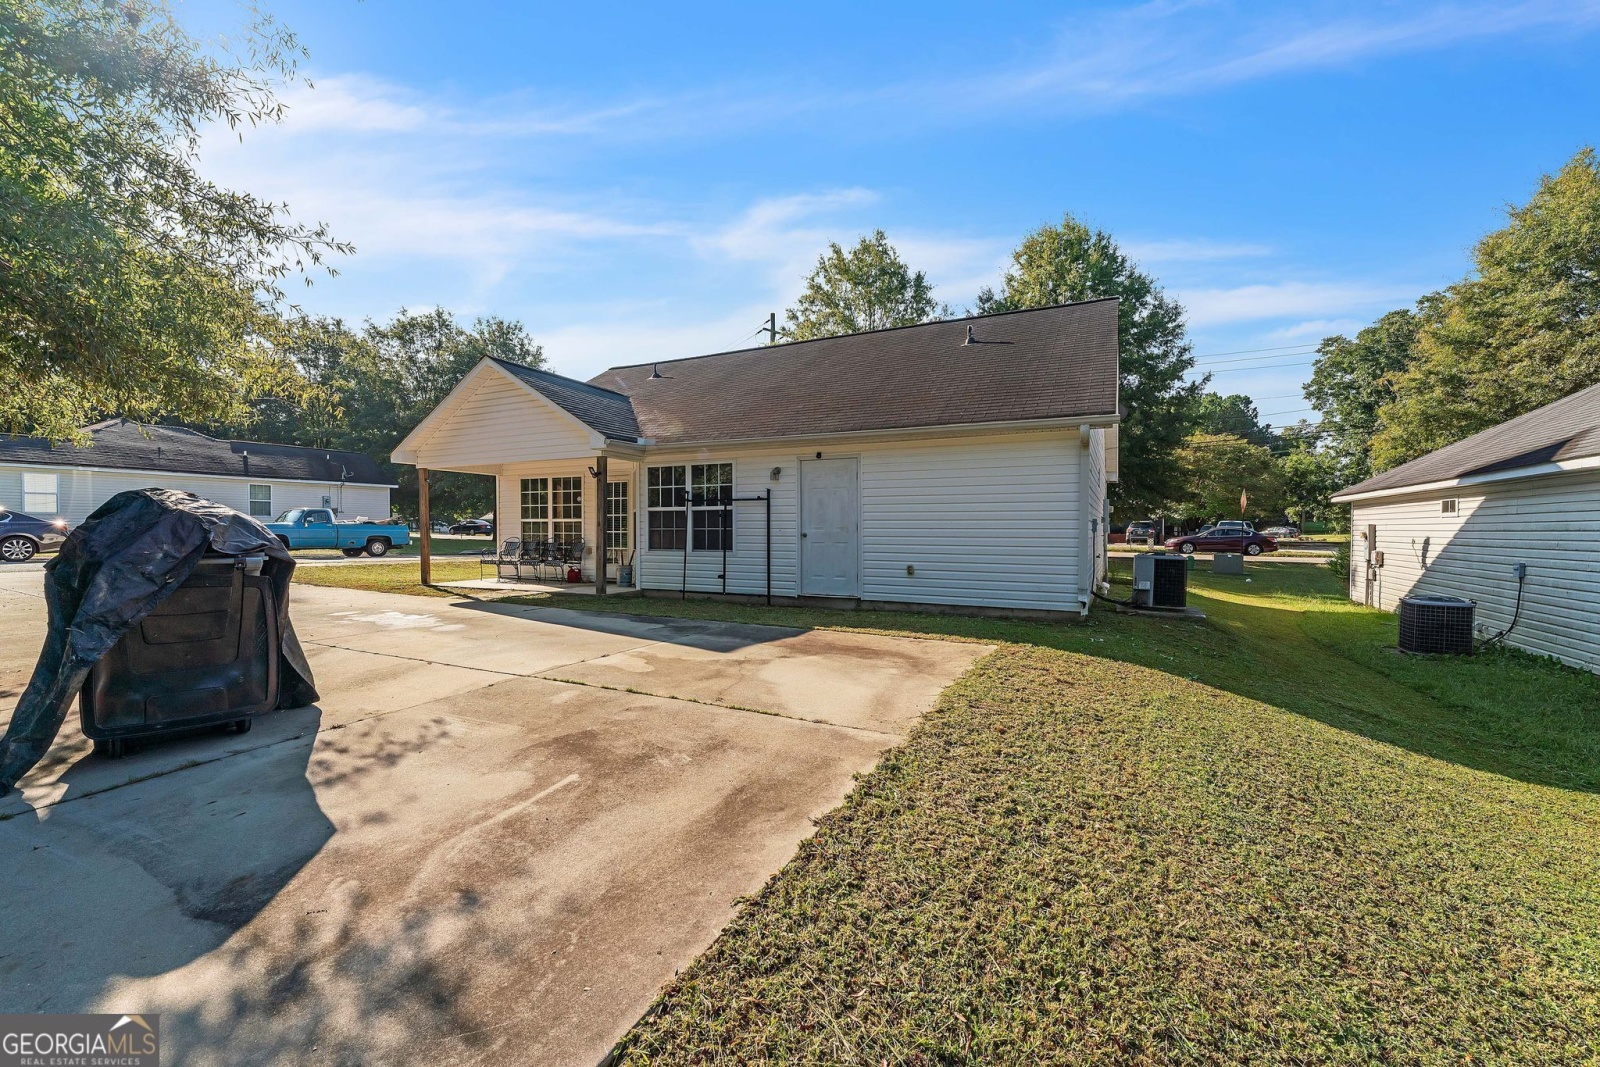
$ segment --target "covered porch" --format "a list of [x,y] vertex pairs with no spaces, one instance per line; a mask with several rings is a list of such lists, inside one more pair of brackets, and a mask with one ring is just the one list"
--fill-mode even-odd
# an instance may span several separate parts
[[532,369],[486,358],[395,450],[392,459],[418,467],[421,579],[432,584],[430,471],[446,471],[487,475],[495,478],[494,558],[485,560],[481,579],[469,586],[520,584],[571,592],[579,583],[595,595],[637,588],[638,502],[643,482],[643,447],[624,397]]

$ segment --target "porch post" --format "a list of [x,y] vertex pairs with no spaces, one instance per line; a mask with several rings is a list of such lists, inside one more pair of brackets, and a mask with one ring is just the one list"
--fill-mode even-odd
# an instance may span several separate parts
[[594,470],[597,489],[597,536],[595,548],[595,593],[600,596],[607,596],[607,544],[608,508],[607,491],[608,457],[602,454],[597,457]]
[[431,585],[431,532],[429,486],[429,470],[418,467],[420,547],[420,583],[424,586]]

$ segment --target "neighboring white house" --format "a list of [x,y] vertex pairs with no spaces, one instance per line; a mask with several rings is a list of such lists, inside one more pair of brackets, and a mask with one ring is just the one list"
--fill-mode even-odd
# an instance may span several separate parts
[[500,533],[530,543],[584,541],[584,576],[593,580],[599,474],[604,474],[606,555],[612,579],[630,562],[635,584],[647,591],[766,595],[782,598],[829,597],[872,604],[918,604],[1084,613],[1104,566],[1107,479],[1115,480],[1118,409],[1117,302],[1105,300],[950,321],[610,369],[587,383],[493,359],[484,359],[393,453],[393,460],[426,468],[495,475]]
[[[1339,492],[1332,499],[1352,505],[1351,599],[1389,610],[1410,592],[1453,594],[1476,601],[1479,630],[1496,635],[1517,619],[1505,642],[1594,671],[1600,666],[1600,470],[1600,386],[1595,386],[1441,449]],[[1525,578],[1518,579],[1518,564],[1525,566]]]
[[113,419],[86,428],[92,443],[81,446],[22,436],[0,436],[0,506],[45,518],[63,518],[75,526],[118,491],[150,487],[186,490],[265,520],[297,506],[333,507],[341,516],[381,518],[390,515],[391,479],[380,464],[363,454],[258,442],[218,440],[190,430]]

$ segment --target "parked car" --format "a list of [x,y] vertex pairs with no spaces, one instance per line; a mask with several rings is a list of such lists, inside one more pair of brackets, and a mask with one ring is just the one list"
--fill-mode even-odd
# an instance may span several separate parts
[[61,519],[43,519],[20,512],[11,511],[0,505],[0,562],[26,562],[39,553],[56,551],[64,540],[67,532],[67,523]]
[[486,519],[474,518],[461,521],[451,525],[448,529],[449,533],[455,535],[494,535],[494,524]]
[[1301,532],[1297,527],[1290,525],[1280,525],[1266,528],[1260,532],[1269,537],[1280,540],[1287,539],[1297,539]]
[[451,524],[443,520],[433,520],[430,524],[430,529],[433,534],[447,534],[451,532]]
[[1164,542],[1165,548],[1187,554],[1191,554],[1197,551],[1220,552],[1240,552],[1252,556],[1277,550],[1276,540],[1251,530],[1238,529],[1238,523],[1231,528],[1218,524],[1203,529],[1195,533],[1173,537]]
[[381,523],[365,521],[336,521],[332,510],[323,508],[301,508],[287,511],[275,521],[266,524],[267,529],[276,535],[289,549],[322,548],[339,548],[348,556],[357,556],[363,553],[375,557],[386,555],[391,548],[408,545],[410,541],[409,528],[403,522]]
[[1128,525],[1125,532],[1125,544],[1142,544],[1148,546],[1155,544],[1157,534],[1157,528],[1155,523],[1148,521],[1136,521]]

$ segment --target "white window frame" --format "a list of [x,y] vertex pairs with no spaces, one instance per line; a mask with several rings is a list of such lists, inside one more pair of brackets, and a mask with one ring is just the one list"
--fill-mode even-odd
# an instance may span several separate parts
[[1447,516],[1459,516],[1459,498],[1445,498],[1441,500],[1441,514]]
[[519,533],[526,544],[555,540],[568,544],[586,540],[583,512],[583,476],[544,476],[520,479],[518,485]]
[[55,473],[37,472],[24,472],[22,476],[23,486],[23,513],[42,518],[52,518],[59,514],[59,475]]
[[[730,501],[735,492],[736,465],[731,460],[709,463],[687,464],[654,464],[646,468],[646,507],[645,542],[648,551],[679,552],[687,550],[692,553],[733,554],[737,545],[737,510],[728,506],[729,525],[726,531],[726,550],[721,544],[696,548],[696,533],[704,533],[709,537],[719,524],[709,517],[725,510],[720,503],[691,503],[697,486],[705,486],[709,471],[714,468],[726,468],[726,482],[719,479],[713,484],[726,487],[725,492]],[[655,547],[651,534],[651,526],[654,515],[663,513],[686,514],[687,522],[683,534],[684,547]],[[665,487],[651,485],[653,472],[666,470],[675,471],[673,482]],[[672,495],[665,498],[661,495],[663,488]]]
[[608,481],[606,485],[606,500],[604,524],[604,547],[607,552],[627,553],[631,544],[631,529],[630,484],[627,480]]
[[[270,521],[274,514],[272,508],[273,498],[272,485],[264,483],[250,483],[247,488],[248,514],[253,517],[266,519]],[[257,490],[265,490],[265,509],[261,510],[258,506],[261,502]]]

